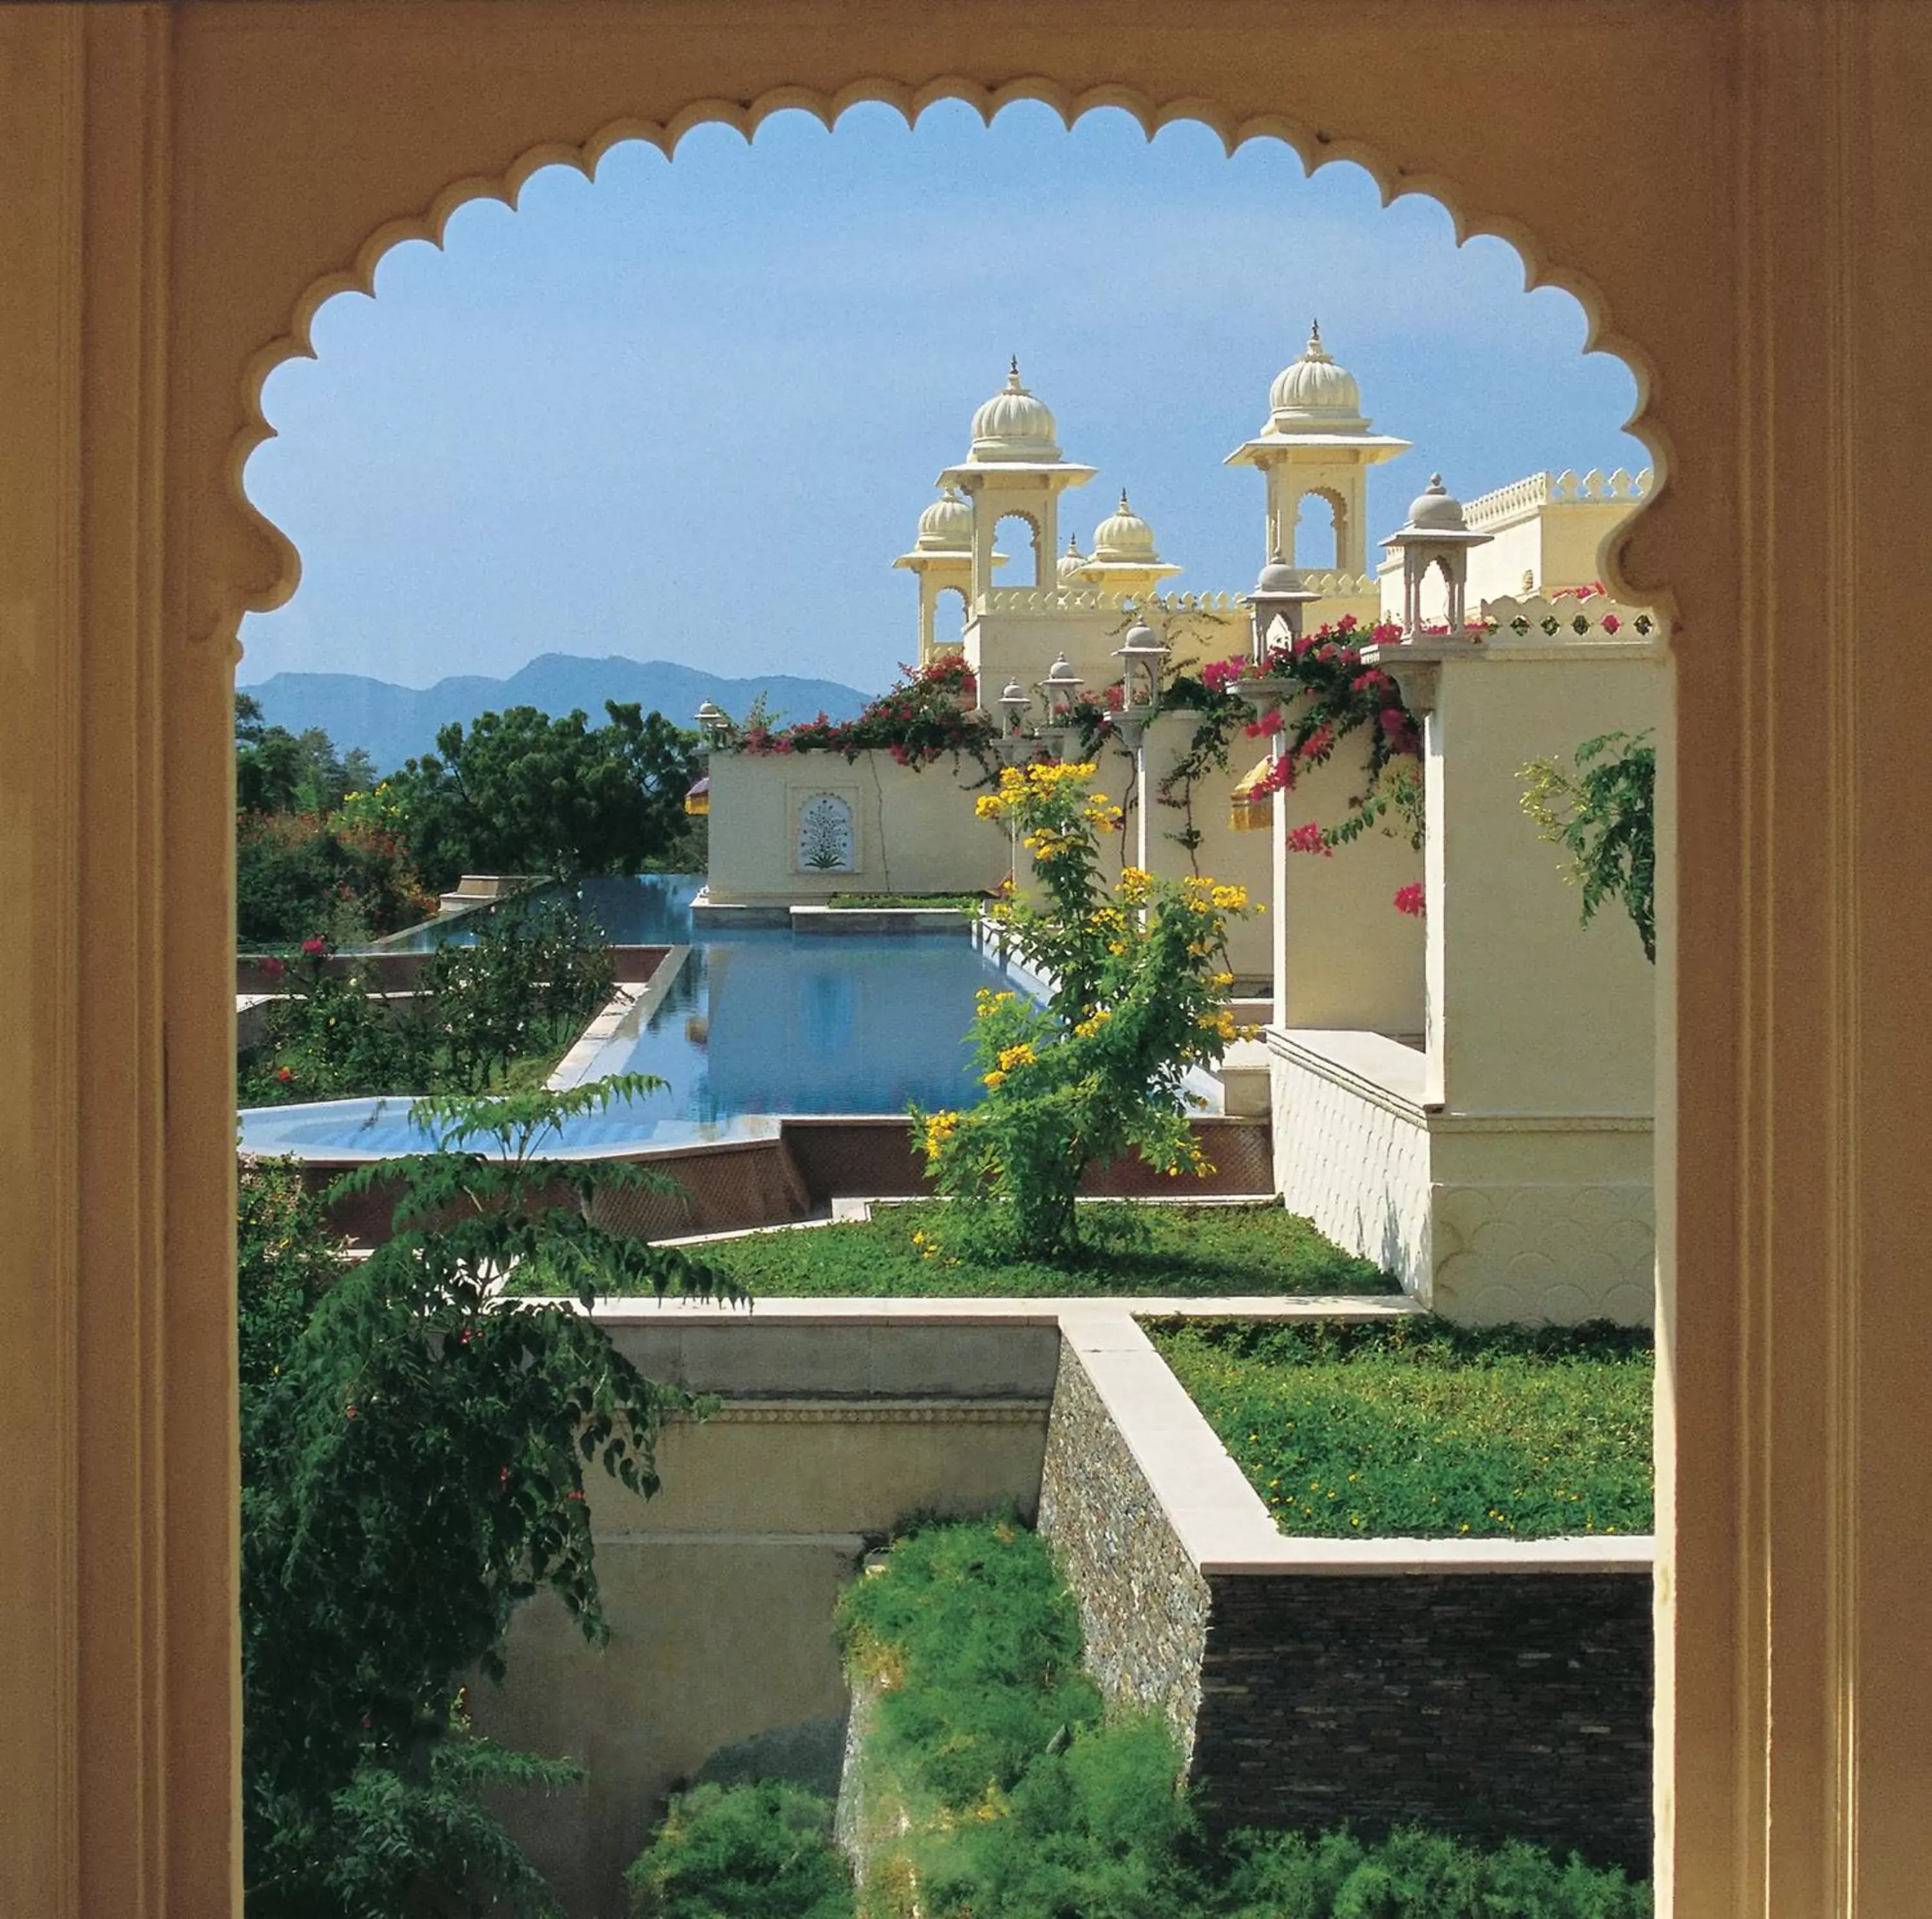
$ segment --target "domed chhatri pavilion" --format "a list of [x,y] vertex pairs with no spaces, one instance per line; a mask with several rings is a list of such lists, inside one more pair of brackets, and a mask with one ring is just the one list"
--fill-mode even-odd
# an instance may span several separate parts
[[[1060,522],[1063,501],[1096,473],[1066,455],[1054,412],[1011,364],[1005,383],[973,415],[964,457],[943,470],[898,566],[916,577],[920,662],[963,658],[981,711],[998,718],[1002,754],[1073,751],[1064,709],[1073,694],[1124,700],[1125,670],[1153,679],[1156,697],[1099,747],[1095,778],[1126,814],[1108,862],[1241,884],[1269,910],[1234,927],[1228,959],[1262,1039],[1235,1043],[1220,1063],[1222,1110],[1270,1125],[1277,1186],[1329,1234],[1395,1271],[1416,1297],[1466,1318],[1646,1318],[1652,1294],[1652,973],[1629,928],[1579,927],[1576,895],[1520,808],[1522,766],[1600,734],[1651,727],[1658,714],[1663,636],[1646,609],[1614,606],[1596,584],[1603,546],[1648,491],[1649,475],[1537,474],[1464,504],[1436,474],[1370,562],[1367,474],[1411,444],[1375,430],[1360,386],[1312,326],[1306,347],[1273,381],[1263,425],[1226,457],[1262,476],[1259,577],[1241,590],[1174,591],[1180,571],[1124,490],[1087,542]],[[711,760],[707,918],[776,925],[834,892],[935,893],[991,890],[1008,878],[1013,849],[975,817],[970,793],[987,775],[974,754],[908,765],[888,752],[731,751],[728,738]],[[1278,788],[1275,742],[1234,730],[1225,766],[1193,757],[1200,712],[1157,693],[1207,665],[1348,616],[1400,642],[1364,645],[1364,662],[1395,680],[1424,754],[1420,838],[1370,830],[1323,858],[1314,826],[1342,821],[1366,787],[1366,748],[1353,739]],[[1305,550],[1325,508],[1330,550]]]

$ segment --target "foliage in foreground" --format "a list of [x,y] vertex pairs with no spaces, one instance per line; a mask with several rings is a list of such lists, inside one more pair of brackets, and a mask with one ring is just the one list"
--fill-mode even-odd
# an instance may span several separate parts
[[1090,787],[1094,765],[1036,763],[1002,770],[998,789],[976,802],[981,817],[1010,826],[1030,855],[1044,905],[1004,902],[993,909],[1016,952],[1054,986],[1044,1007],[1015,992],[982,992],[971,1043],[987,1096],[973,1108],[913,1115],[938,1191],[956,1201],[944,1217],[941,1237],[953,1250],[1052,1259],[1074,1253],[1082,1238],[1076,1198],[1085,1168],[1133,1155],[1164,1174],[1209,1171],[1189,1124],[1188,1069],[1213,1064],[1238,1033],[1228,997],[1234,979],[1224,967],[1228,921],[1251,910],[1244,889],[1193,876],[1174,884],[1128,867],[1111,889],[1101,881],[1099,835],[1119,824],[1120,809]]
[[1395,1289],[1388,1275],[1328,1242],[1306,1221],[1277,1207],[1148,1206],[1110,1203],[1082,1207],[1082,1246],[1076,1255],[1052,1261],[1004,1260],[982,1264],[940,1252],[935,1238],[941,1207],[928,1204],[880,1207],[872,1221],[758,1233],[706,1245],[705,1258],[755,1296],[879,1297],[1300,1295],[1385,1294]]
[[1613,732],[1586,741],[1575,751],[1575,772],[1567,772],[1553,756],[1532,761],[1521,769],[1523,810],[1538,826],[1542,838],[1564,847],[1563,877],[1580,890],[1580,919],[1587,927],[1606,900],[1621,902],[1635,928],[1647,959],[1655,961],[1654,748],[1648,735]]
[[[1007,1518],[919,1528],[898,1540],[883,1564],[849,1591],[840,1609],[840,1632],[854,1676],[878,1689],[860,1763],[872,1831],[860,1912],[874,1919],[1644,1919],[1652,1909],[1647,1887],[1520,1843],[1482,1852],[1441,1835],[1408,1830],[1372,1843],[1344,1832],[1202,1834],[1178,1782],[1179,1750],[1164,1720],[1144,1715],[1103,1715],[1096,1692],[1078,1669],[1080,1639],[1076,1612],[1045,1543]],[[758,1919],[786,1909],[844,1919],[824,1803],[772,1787],[707,1788],[679,1803],[632,1873],[633,1888],[673,1887],[682,1903],[638,1904],[649,1919]],[[827,1879],[824,1909],[758,1903],[814,1845]]]
[[592,1463],[640,1496],[656,1490],[656,1441],[668,1414],[697,1407],[688,1395],[644,1378],[591,1319],[568,1308],[493,1299],[494,1280],[518,1259],[536,1260],[586,1304],[603,1273],[700,1297],[736,1297],[728,1280],[673,1252],[602,1233],[581,1211],[529,1210],[536,1194],[562,1185],[586,1201],[604,1184],[634,1182],[639,1169],[533,1156],[560,1120],[640,1087],[633,1078],[563,1094],[426,1103],[418,1112],[437,1132],[436,1150],[370,1169],[345,1184],[400,1181],[397,1235],[360,1264],[341,1262],[292,1166],[244,1165],[238,1246],[242,1378],[244,1812],[248,1911],[259,1919],[316,1919],[350,1912],[384,1919],[556,1910],[547,1890],[476,1795],[483,1784],[554,1786],[574,1775],[568,1766],[503,1751],[470,1735],[459,1675],[502,1676],[505,1638],[514,1609],[542,1589],[554,1591],[593,1642],[604,1633],[584,1477]]
[[1166,1321],[1148,1328],[1160,1351],[1286,1533],[1341,1537],[1540,1537],[1648,1532],[1654,1524],[1651,1411],[1654,1371],[1648,1332],[1598,1324],[1574,1328],[1462,1327],[1418,1318],[1385,1324]]
[[727,1786],[703,1785],[675,1798],[649,1846],[627,1872],[626,1882],[635,1919],[852,1919],[854,1902],[849,1870],[832,1839],[832,1805],[824,1798],[778,1783]]

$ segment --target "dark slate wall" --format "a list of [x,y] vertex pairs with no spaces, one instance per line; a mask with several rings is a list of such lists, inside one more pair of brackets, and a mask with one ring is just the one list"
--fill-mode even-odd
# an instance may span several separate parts
[[1437,1826],[1482,1843],[1520,1837],[1648,1876],[1650,1870],[1652,1657],[1651,1582],[1647,1574],[1482,1574],[1359,1577],[1214,1576],[1192,1771],[1215,1825],[1299,1827],[1350,1823],[1366,1836],[1407,1822]]

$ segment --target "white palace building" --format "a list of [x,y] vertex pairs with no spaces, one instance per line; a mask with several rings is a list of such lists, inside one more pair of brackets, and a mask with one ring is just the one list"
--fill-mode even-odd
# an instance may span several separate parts
[[[1053,412],[1023,385],[1018,365],[974,416],[964,457],[946,468],[898,566],[914,578],[920,664],[963,654],[984,711],[1051,751],[1072,748],[1054,720],[1071,688],[1104,696],[1131,661],[1173,682],[1262,643],[1276,622],[1394,623],[1402,637],[1367,655],[1394,675],[1423,728],[1426,823],[1421,845],[1372,830],[1327,859],[1290,854],[1286,835],[1303,820],[1337,820],[1364,785],[1361,758],[1341,752],[1269,802],[1249,799],[1270,742],[1238,735],[1228,761],[1176,792],[1169,777],[1193,741],[1198,715],[1169,709],[1101,748],[1098,780],[1129,811],[1117,857],[1168,876],[1197,871],[1246,886],[1268,911],[1238,926],[1231,961],[1265,1038],[1237,1045],[1223,1066],[1225,1110],[1271,1116],[1277,1182],[1292,1209],[1398,1273],[1410,1292],[1460,1318],[1644,1320],[1652,1300],[1652,970],[1621,916],[1580,926],[1576,895],[1520,805],[1522,765],[1606,733],[1652,726],[1664,691],[1662,628],[1647,610],[1616,604],[1597,586],[1604,545],[1649,490],[1649,473],[1539,473],[1462,504],[1436,481],[1371,553],[1366,476],[1410,442],[1373,430],[1358,385],[1314,331],[1273,384],[1261,427],[1226,458],[1260,472],[1259,579],[1245,590],[1180,592],[1153,529],[1122,496],[1085,547],[1062,508],[1096,472],[1065,455]],[[1006,835],[975,817],[972,793],[988,771],[972,754],[903,766],[885,752],[745,752],[720,728],[709,769],[710,865],[702,914],[772,925],[836,894],[991,891],[1011,870]],[[1496,623],[1481,643],[1438,631],[1466,613]],[[1330,523],[1330,551],[1297,550],[1309,519]],[[1420,916],[1394,910],[1396,893],[1420,886]],[[999,583],[1024,552],[1030,548],[1030,583]]]

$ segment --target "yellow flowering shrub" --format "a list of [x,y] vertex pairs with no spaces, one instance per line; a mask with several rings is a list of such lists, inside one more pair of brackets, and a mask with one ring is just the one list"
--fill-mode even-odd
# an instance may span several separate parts
[[914,1114],[915,1134],[940,1192],[953,1200],[940,1231],[964,1256],[1065,1258],[1080,1245],[1075,1198],[1085,1169],[1132,1153],[1172,1177],[1211,1172],[1192,1134],[1186,1076],[1192,1067],[1211,1065],[1240,1033],[1228,1001],[1234,978],[1225,964],[1227,922],[1253,910],[1244,889],[1200,877],[1172,883],[1130,867],[1111,887],[1100,877],[1100,838],[1118,826],[1119,808],[1091,787],[1094,765],[1039,763],[1002,769],[998,789],[975,802],[979,817],[1010,827],[1031,859],[1040,905],[1013,901],[1002,907],[1002,925],[1018,955],[1054,986],[1044,1006],[1012,992],[982,991],[970,1040],[986,1099],[964,1111]]

